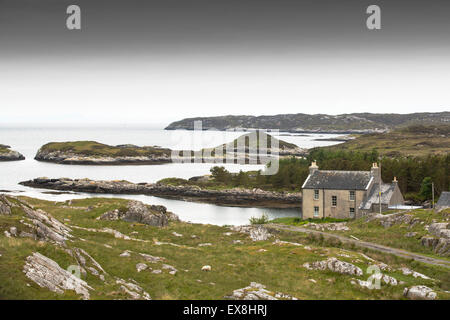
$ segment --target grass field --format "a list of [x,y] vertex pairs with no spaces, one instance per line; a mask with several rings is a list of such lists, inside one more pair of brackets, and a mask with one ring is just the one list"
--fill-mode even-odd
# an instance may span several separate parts
[[[42,209],[72,228],[73,241],[67,243],[69,248],[83,248],[107,271],[106,282],[89,274],[84,278],[95,290],[91,292],[91,299],[123,299],[127,298],[114,281],[115,276],[126,280],[133,279],[155,299],[221,299],[234,290],[247,286],[253,281],[266,285],[268,290],[283,292],[301,299],[403,299],[403,287],[423,284],[435,289],[440,299],[449,299],[450,295],[443,290],[449,290],[448,270],[441,267],[427,265],[386,255],[365,251],[366,254],[395,268],[407,266],[436,279],[436,281],[417,279],[394,270],[387,273],[403,283],[396,286],[383,285],[380,290],[369,290],[349,283],[354,276],[340,274],[329,271],[310,271],[301,266],[306,262],[312,262],[332,257],[355,264],[365,271],[370,262],[354,249],[299,234],[280,233],[266,241],[253,242],[246,234],[233,232],[228,236],[229,228],[216,226],[174,222],[163,228],[121,221],[106,221],[94,219],[104,212],[125,206],[127,200],[94,198],[73,201],[69,207],[67,203],[57,203],[28,198],[20,198],[36,208]],[[35,241],[29,238],[6,238],[2,232],[15,225],[19,232],[28,230],[19,220],[27,220],[20,208],[14,208],[12,215],[0,215],[0,299],[80,299],[74,292],[67,291],[63,294],[55,294],[27,279],[22,271],[26,257],[34,252],[38,252],[54,260],[64,269],[76,262],[63,248],[47,242]],[[165,263],[173,266],[179,270],[174,276],[165,270],[160,274],[154,274],[146,270],[138,273],[135,266],[145,260],[137,253],[145,253],[165,258]],[[119,239],[110,234],[84,230],[75,227],[102,229],[108,227],[130,236],[147,242]],[[275,238],[285,241],[297,242],[304,245],[285,244],[281,245],[274,243]],[[130,257],[118,257],[125,249],[133,252]],[[209,272],[200,271],[203,265],[210,265],[213,269]],[[154,269],[161,269],[161,263],[148,264]],[[211,243],[211,246],[198,246],[203,243]],[[369,275],[364,275],[360,279],[365,281]],[[173,231],[183,236],[174,236]],[[242,243],[232,243],[239,239]]]

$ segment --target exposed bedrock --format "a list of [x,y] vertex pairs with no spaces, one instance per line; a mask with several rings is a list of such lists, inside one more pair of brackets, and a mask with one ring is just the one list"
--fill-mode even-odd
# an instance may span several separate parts
[[283,208],[290,207],[301,207],[302,198],[301,193],[293,193],[265,191],[258,189],[246,189],[236,188],[224,190],[219,190],[203,189],[197,186],[175,186],[157,183],[133,183],[125,181],[100,181],[85,179],[75,179],[61,178],[57,179],[43,178],[37,178],[32,180],[22,182],[19,184],[31,187],[67,191],[95,193],[124,194],[141,194],[158,196],[177,199],[212,203],[235,206],[246,206]]
[[[13,150],[9,150],[8,148],[2,148],[2,145],[0,145],[0,161],[14,161],[25,160],[25,158],[22,154],[18,152]],[[4,147],[8,147],[10,146],[6,146]]]

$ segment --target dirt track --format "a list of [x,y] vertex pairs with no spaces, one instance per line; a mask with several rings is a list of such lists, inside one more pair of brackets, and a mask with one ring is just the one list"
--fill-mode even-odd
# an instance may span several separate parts
[[300,227],[284,225],[276,224],[270,224],[266,227],[282,230],[305,233],[312,234],[323,235],[324,238],[332,238],[337,239],[344,243],[352,243],[357,246],[395,255],[400,257],[412,259],[425,263],[429,264],[442,266],[450,269],[450,261],[447,260],[434,258],[400,249],[389,247],[375,243],[352,239],[347,237],[335,234]]

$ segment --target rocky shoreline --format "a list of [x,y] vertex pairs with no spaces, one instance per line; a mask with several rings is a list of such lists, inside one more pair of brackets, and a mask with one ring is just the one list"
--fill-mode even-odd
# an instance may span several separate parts
[[19,184],[30,187],[55,190],[105,194],[139,194],[156,196],[173,199],[191,201],[211,203],[219,205],[246,207],[287,208],[300,208],[302,203],[302,198],[301,193],[293,193],[265,191],[258,189],[244,189],[236,188],[225,190],[219,190],[203,189],[197,186],[176,186],[158,183],[133,183],[125,181],[99,181],[87,179],[72,179],[66,178],[52,179],[44,177],[22,182]]
[[10,150],[10,146],[6,145],[0,144],[0,161],[14,161],[25,160],[25,157],[20,153],[16,151],[12,150]]
[[119,165],[142,164],[163,164],[172,162],[169,155],[153,156],[131,156],[109,157],[99,157],[79,155],[70,152],[56,151],[50,152],[39,150],[34,159],[40,161],[61,164],[68,164],[72,165],[76,164],[83,165]]
[[283,114],[258,116],[242,115],[230,115],[220,116],[187,118],[170,123],[164,130],[193,130],[196,122],[201,122],[201,126],[202,130],[234,131],[246,131],[260,129],[269,130],[277,130],[285,132],[298,133],[364,134],[366,133],[385,132],[400,126],[410,123],[427,124],[432,122],[444,124],[449,121],[450,115],[449,111],[437,113],[384,114],[360,113],[331,115],[323,114]]
[[[133,157],[129,156],[111,157],[103,157],[79,155],[62,151],[48,152],[43,152],[39,151],[36,155],[34,159],[38,161],[60,164],[71,165],[154,165],[172,163],[210,163],[223,164],[227,163],[242,164],[265,164],[272,159],[270,156],[262,157],[255,155],[243,154],[227,155],[220,157],[208,157],[199,155],[187,156],[183,156],[180,150],[179,156],[171,157],[170,155],[158,156],[139,156]],[[279,154],[281,157],[286,156],[298,156],[298,153],[292,154],[287,152],[283,152]]]
[[[357,134],[362,134],[383,133],[389,130],[385,128],[381,129],[341,129],[320,129],[322,128],[314,129],[287,129],[279,130],[281,129],[263,128],[241,127],[230,127],[217,129],[212,127],[210,128],[205,128],[204,130],[222,131],[233,132],[252,132],[256,130],[264,130],[268,132],[277,132],[282,131],[291,134],[340,134],[344,135]],[[164,130],[172,131],[177,130],[181,130],[194,131],[193,127],[187,126],[167,126]],[[329,141],[328,139],[321,141]],[[314,141],[320,141],[319,139]]]

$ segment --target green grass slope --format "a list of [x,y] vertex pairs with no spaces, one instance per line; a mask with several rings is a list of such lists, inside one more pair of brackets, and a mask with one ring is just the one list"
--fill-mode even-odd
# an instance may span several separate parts
[[385,133],[379,133],[359,135],[354,139],[341,144],[328,147],[323,147],[324,150],[343,150],[350,151],[369,152],[376,149],[380,155],[392,157],[401,156],[424,156],[432,154],[448,154],[450,151],[450,125],[430,126],[415,125]]
[[[98,216],[107,211],[120,208],[126,204],[126,200],[93,198],[73,201],[71,205],[26,198],[20,198],[36,208],[40,208],[72,228],[73,241],[67,243],[69,248],[77,247],[85,250],[107,271],[105,282],[89,274],[84,278],[95,290],[91,291],[91,299],[127,299],[127,295],[120,290],[114,280],[116,276],[126,280],[133,279],[155,299],[221,299],[236,289],[247,286],[253,281],[266,285],[269,290],[283,292],[301,299],[403,299],[403,287],[424,284],[436,290],[440,299],[450,298],[443,290],[448,287],[444,278],[446,270],[440,267],[430,266],[399,259],[390,256],[365,252],[369,255],[394,267],[409,266],[432,277],[437,281],[418,279],[393,271],[388,273],[404,283],[397,286],[383,285],[380,290],[369,290],[349,283],[354,276],[340,274],[329,271],[307,270],[302,265],[306,262],[311,262],[333,257],[350,262],[366,270],[369,262],[353,249],[345,249],[297,234],[281,233],[276,235],[277,239],[299,242],[305,245],[283,244],[273,244],[274,238],[264,241],[254,242],[245,234],[233,232],[229,235],[230,229],[224,227],[177,222],[170,223],[168,227],[161,228],[121,221],[111,221],[95,220]],[[0,299],[80,299],[74,292],[67,291],[63,294],[56,294],[38,286],[26,277],[22,270],[26,257],[34,252],[38,252],[54,260],[64,269],[76,262],[63,248],[47,242],[35,241],[29,238],[6,238],[2,232],[13,226],[17,227],[19,232],[27,228],[20,220],[28,221],[19,207],[15,207],[12,215],[0,215]],[[144,253],[165,258],[165,262],[179,270],[174,276],[165,270],[160,274],[154,274],[148,271],[137,272],[135,265],[145,261],[138,253]],[[106,227],[147,242],[119,239],[110,234],[85,230],[79,227],[101,229]],[[133,252],[130,257],[119,257],[126,249]],[[205,264],[213,267],[210,272],[200,271]],[[162,263],[150,264],[153,269],[161,269]],[[210,246],[198,246],[203,243],[210,243]],[[361,279],[365,281],[369,275],[364,275]],[[174,232],[183,235],[175,237]]]

